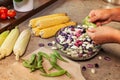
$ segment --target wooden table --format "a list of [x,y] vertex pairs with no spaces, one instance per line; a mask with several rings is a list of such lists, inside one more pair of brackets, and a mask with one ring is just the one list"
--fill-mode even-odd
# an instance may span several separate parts
[[[119,80],[120,78],[120,70],[119,72],[120,66],[120,45],[118,44],[111,44],[113,43],[109,44],[102,45],[102,47],[104,50],[105,51],[100,51],[98,55],[94,58],[88,61],[75,61],[73,62],[78,63],[82,66],[86,66],[87,67],[87,64],[93,64],[97,63],[99,64],[99,68],[95,68],[96,72],[97,73],[93,74],[91,72],[91,68],[86,68],[88,69],[86,71],[82,71],[83,74],[86,79],[87,80]],[[87,16],[92,9],[106,8],[119,7],[119,6],[109,4],[104,2],[105,1],[99,0],[59,0],[47,8],[43,10],[37,14],[31,17],[23,22],[19,25],[20,31],[21,31],[26,28],[28,28],[28,24],[30,19],[40,16],[45,15],[56,13],[59,13],[64,12],[68,14],[72,20],[77,22],[80,23],[81,23],[83,19]],[[8,80],[11,79],[11,76],[7,76],[7,74],[10,75],[12,75],[12,73],[7,73],[6,69],[10,68],[9,65],[14,64],[16,62],[14,58],[15,58],[14,54],[11,54],[10,56],[0,61],[0,78],[1,76],[4,80]],[[32,52],[40,48],[38,45],[40,43],[44,43],[46,48],[47,46],[48,48],[47,43],[48,43],[56,39],[52,38],[46,39],[41,39],[40,37],[36,37],[32,35],[31,39],[25,54],[22,56],[24,57],[28,55]],[[118,29],[119,29],[120,23],[117,23],[113,22],[109,24],[108,25],[108,26],[112,26]],[[111,58],[111,60],[109,61],[104,60],[104,57],[107,56]],[[103,57],[101,58],[103,59],[98,59],[99,56]],[[23,77],[24,77],[24,75],[20,76]],[[37,80],[41,80],[43,79],[39,79]],[[60,79],[63,80],[65,79]],[[68,67],[70,67],[69,65]],[[21,80],[20,78],[19,80]]]

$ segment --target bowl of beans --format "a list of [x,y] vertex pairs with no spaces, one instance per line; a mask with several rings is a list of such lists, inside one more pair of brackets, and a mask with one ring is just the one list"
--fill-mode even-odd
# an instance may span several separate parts
[[56,45],[61,54],[64,55],[69,58],[73,60],[87,60],[92,58],[97,55],[101,47],[100,45],[94,44],[94,43],[91,38],[87,35],[86,30],[86,28],[85,27],[81,25],[76,25],[78,26],[69,26],[65,28],[60,29],[57,33],[55,38],[56,40]]

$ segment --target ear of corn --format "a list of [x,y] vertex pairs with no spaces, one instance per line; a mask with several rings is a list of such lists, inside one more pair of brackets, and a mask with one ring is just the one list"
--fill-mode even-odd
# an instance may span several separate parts
[[2,58],[11,54],[12,51],[15,43],[19,35],[19,31],[17,27],[16,28],[11,30],[11,31],[3,43],[0,48],[0,58]]
[[9,34],[9,30],[5,31],[0,34],[0,47],[8,35]]
[[41,29],[40,29],[36,27],[31,29],[33,30],[32,31],[35,36],[39,36],[39,33]]
[[66,14],[64,13],[59,13],[57,14],[53,14],[49,15],[36,18],[30,20],[29,25],[29,27],[34,27],[32,28],[36,27],[35,24],[38,20],[51,18],[58,16],[66,16]]
[[47,28],[51,26],[52,26],[64,23],[68,22],[70,19],[68,16],[57,16],[55,17],[49,18],[39,19],[36,23],[35,25],[40,29]]
[[29,41],[30,37],[31,34],[29,29],[25,29],[27,30],[22,31],[20,35],[17,40],[13,49],[13,51],[16,56],[16,60],[19,60],[19,57],[23,55],[25,51]]
[[66,23],[57,25],[49,28],[47,28],[40,30],[40,33],[39,33],[42,39],[43,38],[48,38],[54,36],[59,29],[69,26],[74,25],[72,26],[76,25],[76,23],[71,21],[71,22]]
[[54,14],[40,17],[36,18],[30,20],[29,25],[31,28],[32,26],[32,31],[35,36],[41,36],[41,38],[48,38],[54,36],[59,29],[62,28],[72,25],[76,25],[76,23],[71,21],[70,20],[69,15],[68,17],[65,13],[62,13],[58,14]]

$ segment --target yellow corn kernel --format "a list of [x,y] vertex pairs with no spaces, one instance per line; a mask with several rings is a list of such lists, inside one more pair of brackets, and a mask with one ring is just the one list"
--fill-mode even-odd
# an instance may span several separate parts
[[1,59],[2,58],[11,54],[12,51],[15,43],[19,35],[19,31],[17,27],[11,30],[11,31],[3,43],[0,48],[0,54],[2,55]]
[[39,36],[40,29],[36,27],[31,29],[33,30],[32,31],[35,36]]
[[58,16],[66,16],[66,13],[59,13],[57,14],[52,14],[44,16],[39,16],[41,17],[31,19],[29,22],[29,27],[34,27],[32,28],[36,27],[35,24],[37,21],[43,19],[48,18],[52,18]]
[[37,21],[35,25],[40,29],[49,28],[47,27],[54,26],[60,24],[65,23],[71,20],[70,19],[68,16],[57,16],[55,17],[42,19]]
[[20,34],[20,35],[17,40],[14,46],[13,51],[16,56],[16,60],[19,60],[19,57],[23,55],[25,51],[29,41],[30,37],[31,34],[29,29],[27,29],[23,30]]
[[71,21],[72,22],[66,22],[68,23],[61,24],[51,27],[40,30],[40,33],[39,33],[42,39],[43,38],[48,38],[54,36],[59,29],[69,26],[74,25],[72,26],[76,25],[76,23]]

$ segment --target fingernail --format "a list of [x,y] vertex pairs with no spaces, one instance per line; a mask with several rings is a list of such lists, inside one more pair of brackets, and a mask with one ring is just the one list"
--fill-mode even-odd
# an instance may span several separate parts
[[93,28],[88,28],[88,30],[93,30]]

